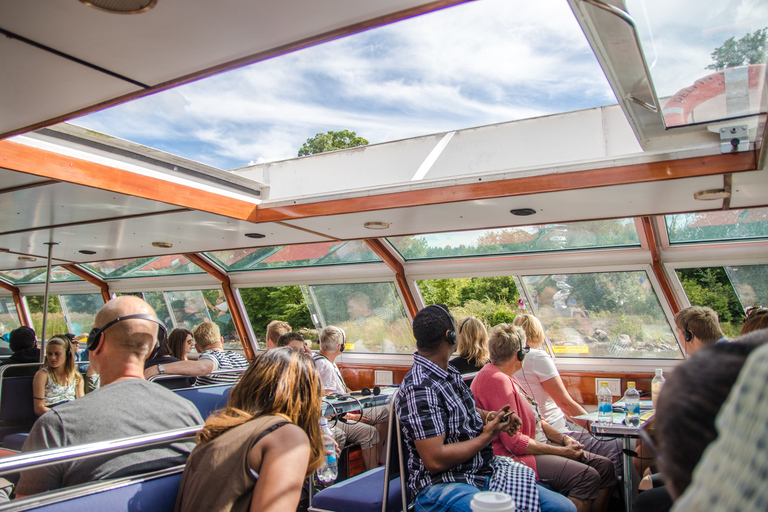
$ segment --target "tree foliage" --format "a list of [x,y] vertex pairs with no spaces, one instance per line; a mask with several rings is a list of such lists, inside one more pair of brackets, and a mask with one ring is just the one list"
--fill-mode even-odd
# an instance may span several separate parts
[[712,52],[711,56],[714,63],[707,66],[707,69],[719,71],[728,68],[751,64],[757,64],[765,62],[766,58],[766,44],[768,37],[768,27],[747,34],[738,40],[732,37],[725,41],[722,46],[718,47]]
[[356,133],[348,130],[340,131],[329,131],[325,133],[317,133],[314,137],[307,139],[298,152],[298,156],[303,156],[341,149],[369,144],[367,140],[361,137],[356,136]]

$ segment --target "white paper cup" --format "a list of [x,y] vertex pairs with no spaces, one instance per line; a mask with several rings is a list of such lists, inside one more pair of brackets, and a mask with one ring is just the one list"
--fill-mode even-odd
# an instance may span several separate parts
[[474,495],[470,505],[472,512],[515,512],[515,505],[511,497],[507,494],[496,492],[481,492]]

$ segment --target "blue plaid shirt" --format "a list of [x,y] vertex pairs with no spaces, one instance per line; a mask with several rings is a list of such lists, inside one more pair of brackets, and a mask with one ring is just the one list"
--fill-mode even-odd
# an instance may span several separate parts
[[408,450],[409,488],[414,498],[422,489],[430,485],[452,482],[468,483],[482,489],[493,472],[490,462],[493,456],[491,445],[485,447],[472,458],[446,471],[433,475],[426,469],[416,449],[414,440],[422,440],[445,435],[445,444],[461,442],[476,438],[482,429],[483,423],[475,407],[474,397],[457,370],[451,367],[446,370],[416,353],[413,366],[403,380],[396,401],[397,412],[401,422]]

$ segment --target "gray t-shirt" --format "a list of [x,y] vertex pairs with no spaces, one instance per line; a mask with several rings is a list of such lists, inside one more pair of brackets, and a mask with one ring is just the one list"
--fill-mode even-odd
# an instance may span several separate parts
[[[203,420],[194,404],[157,384],[134,378],[114,382],[73,401],[61,405],[47,412],[36,421],[21,452],[77,445],[176,429],[203,424]],[[195,446],[194,441],[186,441],[124,454],[91,458],[23,472],[15,492],[20,495],[29,495],[102,479],[128,476],[184,464],[188,455]]]

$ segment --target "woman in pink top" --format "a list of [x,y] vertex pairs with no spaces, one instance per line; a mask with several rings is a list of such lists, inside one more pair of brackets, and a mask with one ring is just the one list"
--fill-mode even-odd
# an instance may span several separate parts
[[[500,324],[493,328],[489,339],[490,363],[483,368],[474,379],[471,386],[478,407],[487,410],[498,410],[502,405],[510,404],[522,421],[522,426],[516,435],[499,434],[493,442],[494,455],[509,456],[527,465],[536,471],[539,480],[550,485],[553,489],[568,497],[576,506],[579,512],[591,511],[604,512],[607,508],[611,493],[617,481],[612,462],[607,458],[584,451],[582,444],[567,435],[561,433],[541,419],[536,401],[527,395],[513,375],[521,369],[528,349],[525,345],[525,331],[519,327],[508,324]],[[547,442],[536,441],[537,430],[542,433]]]

